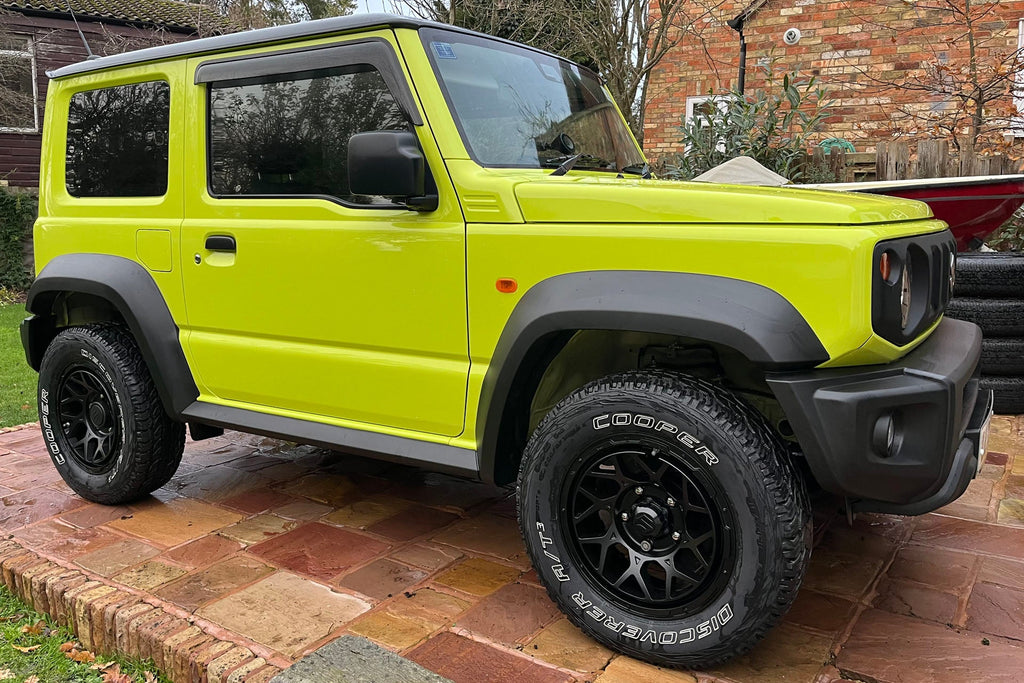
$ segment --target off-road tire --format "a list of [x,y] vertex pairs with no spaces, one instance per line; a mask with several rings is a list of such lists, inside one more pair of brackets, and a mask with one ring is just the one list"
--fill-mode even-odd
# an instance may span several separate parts
[[1006,253],[970,252],[959,254],[957,258],[955,296],[994,298],[1024,298],[1024,253]]
[[946,316],[974,323],[980,327],[985,337],[1024,337],[1024,300],[1004,299],[989,299],[962,297],[951,299],[946,310]]
[[[51,342],[41,362],[38,391],[40,423],[51,460],[66,483],[84,499],[103,504],[120,504],[136,501],[164,485],[174,474],[180,462],[184,446],[185,426],[170,419],[165,412],[150,373],[134,340],[125,328],[115,324],[104,323],[65,328]],[[94,435],[102,431],[94,425],[101,420],[110,430],[106,439],[90,436],[76,446],[76,429],[66,430],[65,425],[77,425]],[[109,449],[89,446],[91,441],[108,444]],[[93,398],[80,399],[87,385]],[[107,450],[110,454],[102,459],[99,454]],[[93,450],[95,463],[87,455]]]
[[[529,554],[547,592],[571,621],[595,639],[618,651],[662,666],[711,667],[750,650],[787,611],[797,594],[810,555],[811,515],[805,487],[780,443],[760,415],[727,391],[693,377],[658,371],[635,371],[607,377],[588,384],[561,401],[540,423],[526,446],[518,481],[519,521]],[[604,463],[580,477],[589,462],[607,462],[587,457],[597,449],[635,443],[652,449],[649,457],[683,462],[696,481],[706,482],[710,507],[735,526],[723,529],[723,552],[704,593],[696,593],[691,604],[679,604],[652,615],[653,610],[614,596],[581,553],[576,508],[564,503],[566,485],[573,496],[572,482],[608,475]],[[619,514],[611,505],[598,516],[612,518],[605,537],[618,525]],[[633,476],[618,495],[632,495]],[[624,460],[617,460],[616,477],[626,474]],[[676,554],[659,560],[667,565],[677,562]],[[626,540],[621,540],[619,553],[625,558]],[[653,490],[666,474],[648,484]],[[641,560],[640,566],[646,569],[653,560]],[[627,564],[636,564],[631,549]],[[667,570],[655,565],[650,573]],[[667,581],[661,594],[670,594]],[[686,529],[686,543],[694,539]],[[619,532],[627,533],[624,520]]]
[[1015,415],[1024,414],[1024,377],[988,376],[981,376],[981,388],[992,389],[994,393],[994,404],[993,409],[996,414]]
[[1013,376],[1024,375],[1024,338],[987,338],[982,341],[981,364],[981,372],[986,375],[992,375]]

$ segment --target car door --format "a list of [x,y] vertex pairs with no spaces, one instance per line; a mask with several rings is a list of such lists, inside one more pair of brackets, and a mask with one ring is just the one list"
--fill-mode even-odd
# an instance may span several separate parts
[[[463,218],[432,136],[413,97],[389,30],[346,41],[322,41],[271,52],[189,60],[196,84],[189,104],[196,138],[190,142],[191,158],[181,254],[188,323],[183,335],[203,401],[346,425],[368,425],[449,436],[462,432],[469,365],[466,310],[465,229]],[[436,211],[413,211],[382,198],[351,195],[347,183],[347,145],[352,133],[397,128],[416,132],[440,197]]]

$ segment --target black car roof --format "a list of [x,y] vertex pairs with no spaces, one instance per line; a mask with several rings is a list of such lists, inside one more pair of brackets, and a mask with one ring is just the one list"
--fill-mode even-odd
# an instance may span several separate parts
[[424,27],[442,28],[468,34],[482,36],[507,43],[512,42],[457,27],[413,17],[380,13],[372,13],[322,19],[210,37],[153,47],[84,61],[63,67],[47,74],[53,79],[111,68],[167,59],[210,53],[348,32],[373,28],[407,28],[418,29]]

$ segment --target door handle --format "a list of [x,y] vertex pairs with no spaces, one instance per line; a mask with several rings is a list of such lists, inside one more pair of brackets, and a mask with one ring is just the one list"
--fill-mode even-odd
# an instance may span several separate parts
[[206,250],[221,252],[236,252],[236,243],[234,237],[223,235],[211,235],[206,238],[205,245]]

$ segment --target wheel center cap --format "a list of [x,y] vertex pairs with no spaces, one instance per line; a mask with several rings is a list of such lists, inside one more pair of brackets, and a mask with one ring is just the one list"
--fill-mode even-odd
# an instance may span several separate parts
[[650,499],[643,499],[633,505],[630,517],[629,530],[632,535],[637,538],[656,538],[662,536],[666,531],[670,524],[668,511],[664,507]]
[[106,428],[108,419],[108,414],[106,408],[102,403],[96,401],[89,404],[88,411],[88,417],[93,426],[100,429]]

